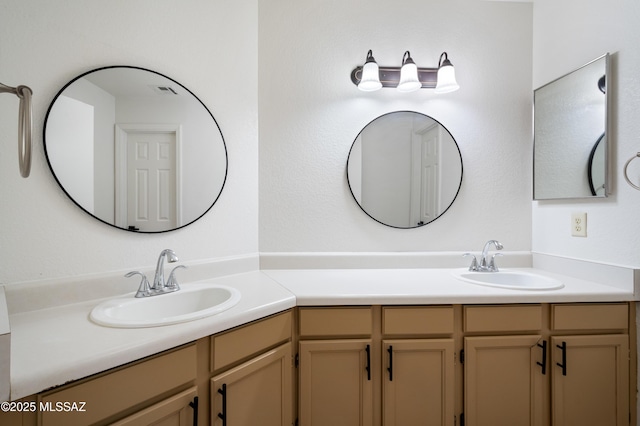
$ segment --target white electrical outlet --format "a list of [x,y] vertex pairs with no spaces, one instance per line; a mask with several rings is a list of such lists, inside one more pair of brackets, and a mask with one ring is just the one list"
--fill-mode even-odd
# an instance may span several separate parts
[[587,212],[581,212],[579,213],[572,213],[571,218],[571,235],[578,237],[587,237]]

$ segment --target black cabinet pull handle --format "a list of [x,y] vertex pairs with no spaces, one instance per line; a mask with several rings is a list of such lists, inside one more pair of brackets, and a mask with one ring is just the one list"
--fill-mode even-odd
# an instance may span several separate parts
[[222,418],[222,426],[226,426],[227,424],[227,395],[226,384],[223,384],[222,386],[217,392],[222,395],[222,412],[217,415],[221,420]]
[[566,373],[566,351],[567,347],[566,346],[566,342],[563,341],[561,345],[556,345],[556,347],[562,350],[562,363],[556,363],[556,365],[562,368],[562,375],[564,376],[568,375]]
[[193,419],[193,426],[198,426],[198,412],[199,400],[198,396],[195,396],[192,402],[189,403],[189,406],[193,408],[194,412]]
[[389,366],[387,369],[389,373],[389,380],[392,381],[393,381],[393,347],[390,345],[387,350],[389,355]]
[[542,344],[539,343],[536,345],[542,349],[542,362],[537,362],[537,365],[541,366],[541,373],[546,376],[547,356],[547,341],[543,339]]
[[366,349],[366,364],[367,378],[370,382],[371,378],[371,362],[370,349],[370,345],[367,344]]

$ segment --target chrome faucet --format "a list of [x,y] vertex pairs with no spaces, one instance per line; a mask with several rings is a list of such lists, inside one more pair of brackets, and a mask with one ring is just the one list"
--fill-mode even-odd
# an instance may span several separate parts
[[488,264],[487,256],[491,245],[495,246],[496,250],[503,250],[503,245],[499,242],[495,240],[488,240],[483,249],[480,261],[479,269],[484,271],[495,272],[499,271],[495,265],[495,256],[498,254],[494,254]]
[[145,275],[138,271],[133,271],[126,274],[125,277],[131,277],[135,275],[141,275],[141,280],[139,288],[135,296],[136,298],[153,296],[181,290],[175,277],[175,271],[180,268],[187,268],[183,265],[180,265],[174,268],[171,272],[168,280],[165,283],[164,274],[164,261],[166,257],[168,263],[173,263],[179,260],[174,251],[169,249],[165,249],[160,254],[157,263],[154,279],[152,284],[150,284]]
[[164,249],[160,254],[158,258],[157,265],[153,282],[151,286],[151,290],[158,292],[159,291],[164,291],[166,286],[164,275],[164,259],[166,258],[168,263],[173,263],[179,260],[174,251],[170,249]]
[[473,256],[472,262],[469,268],[469,271],[484,272],[500,272],[495,262],[495,258],[502,255],[501,253],[497,253],[493,254],[490,259],[488,257],[489,251],[492,245],[495,246],[496,250],[503,250],[503,245],[499,241],[495,240],[490,240],[485,243],[481,256],[479,264],[475,256],[470,253],[465,253],[463,257],[469,256]]

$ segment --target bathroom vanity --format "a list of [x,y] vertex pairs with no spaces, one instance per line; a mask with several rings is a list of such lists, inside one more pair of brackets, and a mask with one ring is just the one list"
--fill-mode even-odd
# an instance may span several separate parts
[[610,304],[530,304],[508,305],[386,306],[336,308],[300,308],[299,416],[301,424],[363,425],[403,425],[420,423],[444,425],[466,424],[482,425],[515,424],[594,424],[621,425],[629,423],[629,328],[630,305],[624,303]]
[[609,425],[636,424],[636,338],[634,288],[626,289],[544,271],[535,272],[562,281],[565,287],[551,291],[516,291],[469,284],[455,278],[451,269],[326,269],[322,270],[264,270],[218,278],[212,282],[239,288],[243,296],[237,306],[214,316],[188,323],[142,329],[115,329],[90,323],[87,315],[101,300],[12,314],[12,412],[0,413],[2,425],[143,424],[194,424],[194,412],[199,424],[228,425],[352,425],[405,425],[420,417],[442,425],[498,424],[496,420],[535,425],[585,423],[583,419]]
[[[0,414],[2,425],[71,425],[108,424],[127,425],[170,424],[175,425],[210,424],[226,424],[224,418],[234,418],[229,424],[256,425],[268,419],[267,424],[291,424],[292,408],[292,310],[284,312],[227,332],[205,337],[146,358],[13,402],[8,402],[9,412]],[[196,411],[198,422],[194,421]]]

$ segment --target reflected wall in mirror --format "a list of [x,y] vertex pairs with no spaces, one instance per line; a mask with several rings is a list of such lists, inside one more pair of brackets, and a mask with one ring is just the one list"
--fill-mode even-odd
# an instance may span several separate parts
[[457,144],[447,129],[434,119],[424,114],[408,111],[399,111],[382,115],[365,126],[357,136],[351,148],[347,162],[347,176],[350,189],[355,200],[365,213],[375,220],[385,225],[398,228],[413,228],[425,225],[440,217],[453,203],[461,187],[463,170],[461,153]]
[[145,233],[165,232],[183,227],[202,217],[218,199],[226,181],[228,162],[226,146],[219,126],[207,107],[188,89],[176,81],[154,71],[130,66],[113,66],[90,71],[75,78],[62,88],[49,107],[45,121],[44,141],[47,160],[54,176],[67,195],[86,212],[103,222],[122,229]]
[[607,166],[608,148],[607,133],[607,83],[610,83],[609,66],[609,53],[574,71],[539,88],[534,91],[534,186],[533,195],[535,200],[595,197],[604,197],[608,195]]

